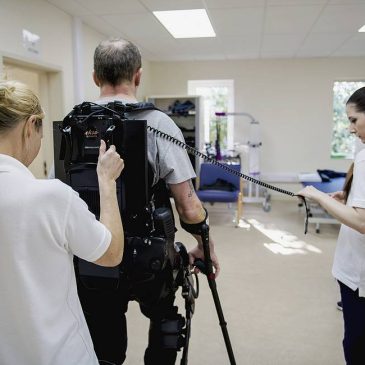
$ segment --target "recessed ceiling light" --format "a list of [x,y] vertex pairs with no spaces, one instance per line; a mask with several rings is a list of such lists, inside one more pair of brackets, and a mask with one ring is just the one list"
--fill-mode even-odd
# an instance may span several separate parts
[[205,9],[194,9],[192,10],[184,10],[162,11],[154,11],[153,13],[166,29],[171,33],[174,38],[190,38],[211,37],[215,37],[216,35],[210,22],[209,18]]
[[357,31],[360,32],[365,32],[365,25],[364,25]]

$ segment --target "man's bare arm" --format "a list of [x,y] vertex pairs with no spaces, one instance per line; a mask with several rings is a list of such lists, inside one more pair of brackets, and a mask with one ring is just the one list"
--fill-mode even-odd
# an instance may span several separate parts
[[[184,182],[176,184],[169,184],[170,189],[175,202],[176,208],[180,218],[184,223],[193,224],[203,222],[206,217],[206,212],[195,192],[191,179]],[[201,237],[197,235],[193,235],[198,243],[197,247],[189,251],[190,263],[193,264],[194,260],[198,258],[204,258],[203,247]],[[215,253],[213,240],[210,234],[209,241],[210,251],[212,260],[216,275],[217,276],[220,270],[218,259]]]

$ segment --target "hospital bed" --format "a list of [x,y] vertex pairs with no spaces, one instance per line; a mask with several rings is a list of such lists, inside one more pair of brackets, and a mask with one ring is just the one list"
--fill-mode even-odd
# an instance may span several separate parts
[[[344,186],[345,178],[344,176],[330,178],[329,181],[323,181],[318,173],[316,174],[299,174],[299,180],[303,186],[303,187],[311,185],[321,191],[325,193],[329,193],[337,191],[342,191]],[[317,226],[315,227],[316,233],[320,233],[320,224],[340,224],[337,220],[330,215],[317,203],[308,201],[309,216],[308,223],[313,223]],[[302,203],[298,205],[302,206]]]

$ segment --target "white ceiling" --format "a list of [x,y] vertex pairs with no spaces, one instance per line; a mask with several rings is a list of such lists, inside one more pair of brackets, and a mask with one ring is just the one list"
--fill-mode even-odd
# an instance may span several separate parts
[[[187,60],[208,60],[276,58],[325,57],[352,56],[365,56],[365,33],[357,33],[358,29],[365,24],[365,0],[46,0],[50,3],[70,14],[81,18],[86,24],[107,36],[121,36],[134,42],[140,47],[144,58],[154,61]],[[174,39],[151,13],[156,10],[196,9],[204,7],[207,11],[217,36],[216,38],[184,39]]]

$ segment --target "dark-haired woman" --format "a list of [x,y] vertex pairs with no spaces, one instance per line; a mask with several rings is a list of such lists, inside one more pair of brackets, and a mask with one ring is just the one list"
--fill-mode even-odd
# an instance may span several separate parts
[[[365,365],[365,148],[356,155],[354,162],[352,178],[345,187],[344,191],[329,195],[309,186],[298,192],[298,194],[316,201],[330,214],[342,223],[338,239],[332,271],[334,277],[339,281],[345,329],[343,343],[344,353],[347,365]],[[346,106],[347,115],[350,122],[349,130],[365,144],[365,87],[356,91],[348,100]]]

